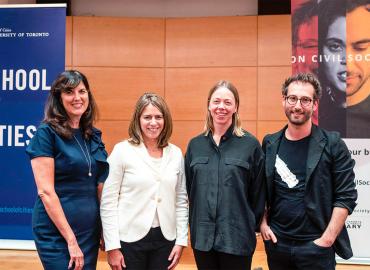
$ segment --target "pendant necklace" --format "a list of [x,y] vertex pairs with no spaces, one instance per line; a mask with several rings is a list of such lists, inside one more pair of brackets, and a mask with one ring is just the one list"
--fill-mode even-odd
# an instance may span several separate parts
[[90,177],[92,176],[91,169],[91,159],[86,143],[85,139],[83,139],[86,151],[86,155],[85,152],[83,149],[83,148],[80,143],[75,136],[74,134],[73,136],[74,138],[78,144],[84,156],[88,166],[89,171],[88,172],[88,176]]

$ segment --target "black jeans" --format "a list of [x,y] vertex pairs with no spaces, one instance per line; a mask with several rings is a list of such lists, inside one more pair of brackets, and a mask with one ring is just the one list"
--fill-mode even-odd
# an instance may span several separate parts
[[175,240],[171,241],[165,239],[161,231],[160,226],[156,228],[151,228],[147,235],[140,240],[135,242],[129,243],[121,241],[121,251],[124,257],[125,262],[127,270],[167,270],[167,267],[172,263],[168,259],[169,256],[175,243]]
[[206,252],[193,249],[193,251],[197,267],[198,270],[231,270],[229,269],[238,270],[250,270],[251,266],[252,256],[241,256],[229,254],[212,250]]
[[270,270],[335,270],[335,253],[332,247],[327,248],[318,246],[312,241],[298,241],[278,239],[277,243],[274,244],[272,241],[264,241],[268,264]]

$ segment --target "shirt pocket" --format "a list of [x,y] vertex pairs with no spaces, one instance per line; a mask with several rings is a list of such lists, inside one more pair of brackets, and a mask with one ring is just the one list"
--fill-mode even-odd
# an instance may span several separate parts
[[224,162],[225,164],[225,170],[224,185],[228,186],[232,186],[240,188],[244,188],[248,181],[250,172],[250,165],[247,161],[239,159],[231,158],[225,158]]
[[192,173],[193,177],[193,181],[199,184],[206,184],[208,180],[207,181],[209,174],[209,157],[196,157],[191,161],[190,166]]

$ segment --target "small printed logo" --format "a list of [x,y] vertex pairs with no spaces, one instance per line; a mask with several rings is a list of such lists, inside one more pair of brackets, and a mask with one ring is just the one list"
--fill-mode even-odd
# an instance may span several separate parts
[[11,33],[12,31],[12,29],[5,27],[0,27],[0,32],[5,33]]
[[361,229],[362,223],[362,221],[356,220],[352,220],[350,221],[346,221],[346,228],[349,229]]
[[370,186],[370,180],[355,179],[355,184],[358,186]]

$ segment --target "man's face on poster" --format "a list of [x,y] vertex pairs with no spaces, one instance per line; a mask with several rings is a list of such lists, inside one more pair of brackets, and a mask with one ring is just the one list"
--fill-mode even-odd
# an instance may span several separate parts
[[347,25],[347,80],[346,78],[347,85],[346,92],[347,96],[351,96],[361,89],[362,86],[369,80],[370,72],[370,13],[369,11],[370,5],[365,6],[361,6],[348,13],[346,21]]
[[294,73],[301,72],[308,72],[312,73],[317,74],[318,65],[318,61],[312,61],[312,56],[317,55],[318,49],[317,29],[318,23],[318,18],[319,17],[315,16],[305,23],[300,25],[297,32],[297,43],[294,49],[294,53],[296,57],[301,56],[305,56],[305,61],[300,63],[294,63],[293,66]]

